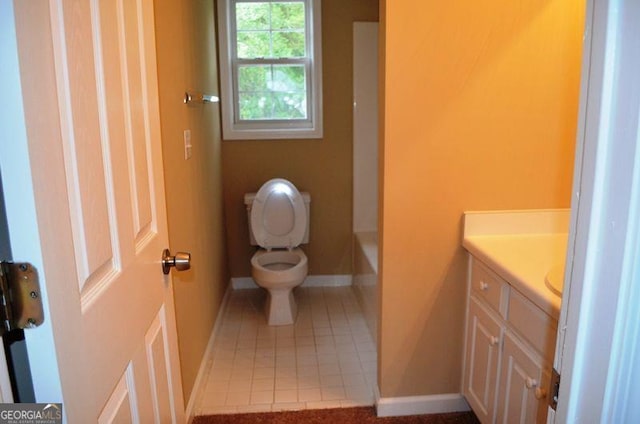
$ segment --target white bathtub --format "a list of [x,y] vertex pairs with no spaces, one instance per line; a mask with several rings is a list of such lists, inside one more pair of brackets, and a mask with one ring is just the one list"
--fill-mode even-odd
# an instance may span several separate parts
[[354,233],[353,242],[353,289],[359,302],[372,337],[376,342],[377,338],[378,287],[377,282],[378,260],[378,237],[377,232],[360,232]]

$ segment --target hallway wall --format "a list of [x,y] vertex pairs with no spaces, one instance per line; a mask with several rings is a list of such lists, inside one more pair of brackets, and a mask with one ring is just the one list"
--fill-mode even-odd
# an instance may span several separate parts
[[[216,47],[213,0],[176,1],[172,0],[156,0],[155,6],[160,105],[170,246],[171,251],[187,251],[192,253],[192,270],[173,274],[177,326],[185,405],[188,401],[228,282],[222,200],[221,146],[219,104],[184,105],[183,98],[185,90],[191,89],[218,96]],[[191,130],[192,159],[184,160],[183,132],[186,128]]]

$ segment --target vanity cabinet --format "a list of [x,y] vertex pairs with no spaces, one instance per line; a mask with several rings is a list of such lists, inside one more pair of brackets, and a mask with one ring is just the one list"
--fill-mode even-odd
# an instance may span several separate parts
[[546,423],[547,413],[547,393],[555,345],[557,321],[548,315],[477,259],[470,256],[467,318],[466,327],[466,346],[463,381],[463,394],[482,423]]

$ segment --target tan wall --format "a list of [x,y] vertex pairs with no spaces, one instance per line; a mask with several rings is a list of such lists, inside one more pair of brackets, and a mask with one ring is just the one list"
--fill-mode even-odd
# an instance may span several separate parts
[[[182,250],[192,252],[192,270],[173,274],[180,357],[185,403],[189,399],[214,323],[228,279],[226,264],[222,203],[220,124],[218,104],[187,106],[181,102],[186,88],[197,89],[209,94],[218,94],[213,2],[209,0],[176,1],[172,0],[157,0],[155,5],[161,118],[170,244],[172,251]],[[190,128],[194,155],[189,161],[184,161],[183,132]]]
[[383,397],[459,392],[465,298],[466,259],[461,246],[461,216],[464,210],[478,210],[569,207],[579,87],[579,71],[584,0],[509,0],[494,2],[467,2],[383,0],[381,21],[384,34],[382,122],[381,259],[381,309],[379,343],[379,383]]
[[269,178],[282,177],[293,182],[299,190],[310,192],[312,200],[311,204],[310,243],[303,247],[309,258],[309,274],[351,274],[352,191],[352,21],[376,21],[378,17],[378,2],[373,0],[324,0],[322,4],[322,12],[324,127],[324,138],[320,140],[260,141],[223,141],[223,166],[224,196],[230,271],[233,277],[250,276],[250,259],[254,249],[249,244],[247,220],[243,197],[245,192],[256,191]]

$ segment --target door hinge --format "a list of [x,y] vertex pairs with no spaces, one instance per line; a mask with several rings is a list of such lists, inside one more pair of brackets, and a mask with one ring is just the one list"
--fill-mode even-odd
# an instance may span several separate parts
[[44,322],[44,314],[37,272],[35,268],[29,263],[17,263],[0,261],[0,337],[10,330],[32,328],[38,326]]
[[549,390],[550,396],[548,397],[548,401],[549,407],[555,411],[557,407],[559,393],[560,381],[560,375],[557,370],[553,367],[551,377]]

